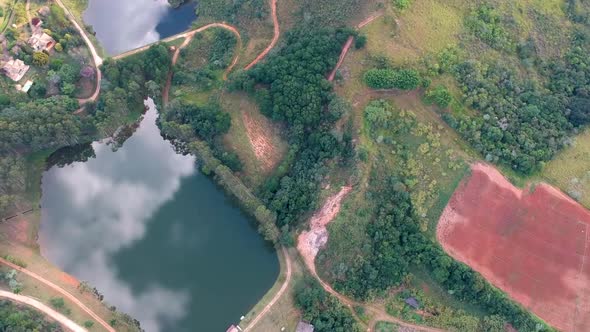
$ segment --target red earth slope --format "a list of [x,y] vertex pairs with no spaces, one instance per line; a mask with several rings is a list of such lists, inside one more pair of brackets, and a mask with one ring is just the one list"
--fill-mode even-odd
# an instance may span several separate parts
[[472,166],[472,173],[457,189],[443,212],[437,230],[437,238],[447,253],[456,259],[467,264],[480,273],[490,282],[550,324],[563,331],[590,331],[590,265],[588,261],[590,236],[590,212],[558,190],[544,183],[524,190],[515,187],[494,168],[488,165],[480,163]]

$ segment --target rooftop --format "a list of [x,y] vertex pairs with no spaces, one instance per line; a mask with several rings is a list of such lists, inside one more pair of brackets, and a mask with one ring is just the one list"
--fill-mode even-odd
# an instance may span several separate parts
[[301,321],[300,321],[297,326],[296,328],[296,332],[313,332],[314,330],[314,326],[308,323]]
[[4,74],[11,79],[16,82],[22,79],[22,77],[26,74],[30,67],[22,61],[18,59],[11,59],[4,64],[1,69]]

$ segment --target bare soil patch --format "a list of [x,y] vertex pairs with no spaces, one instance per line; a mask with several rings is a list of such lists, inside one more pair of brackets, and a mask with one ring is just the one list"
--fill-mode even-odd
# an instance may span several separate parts
[[241,114],[248,138],[253,149],[255,155],[261,164],[265,172],[271,171],[280,161],[282,157],[282,152],[273,142],[272,131],[268,123],[264,122],[261,118],[255,118],[248,112],[243,111]]
[[590,212],[558,190],[546,184],[541,184],[523,189],[516,188],[493,167],[482,163],[472,165],[472,174],[456,190],[441,216],[437,230],[437,238],[445,250],[456,259],[467,264],[483,275],[487,280],[550,324],[563,331],[590,331],[590,266],[588,262],[590,235]]
[[310,220],[310,230],[302,232],[299,236],[298,239],[297,247],[304,260],[305,263],[315,276],[315,258],[319,250],[326,245],[328,238],[327,226],[337,215],[340,210],[342,200],[353,188],[349,186],[344,186],[338,193],[328,198],[322,208],[314,213]]

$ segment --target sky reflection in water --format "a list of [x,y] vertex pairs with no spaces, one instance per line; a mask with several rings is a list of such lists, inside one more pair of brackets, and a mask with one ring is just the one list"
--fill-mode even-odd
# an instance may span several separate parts
[[[129,286],[117,278],[115,269],[109,261],[113,254],[143,238],[146,232],[146,223],[163,203],[171,199],[180,186],[182,178],[195,173],[195,157],[178,155],[172,149],[169,142],[163,140],[154,124],[157,116],[156,110],[152,108],[146,113],[144,121],[133,137],[126,142],[124,147],[114,153],[108,145],[96,142],[92,144],[98,157],[85,163],[78,163],[62,168],[53,168],[44,175],[44,187],[52,188],[52,194],[44,193],[43,206],[64,206],[50,201],[72,199],[67,211],[43,208],[43,220],[61,219],[60,223],[42,229],[44,253],[51,261],[82,280],[89,280],[109,299],[116,299],[117,308],[129,313],[140,313],[136,317],[147,331],[160,331],[158,320],[176,320],[183,317],[188,298],[182,291],[167,289],[154,285],[139,294],[134,294]],[[53,242],[65,239],[70,243],[61,246]]]
[[88,281],[105,295],[105,301],[130,314],[141,322],[142,327],[149,332],[172,331],[178,332],[205,331],[223,330],[251,308],[273,284],[278,274],[278,260],[274,251],[263,240],[241,212],[211,180],[196,172],[195,158],[176,154],[168,141],[163,140],[155,123],[157,113],[152,104],[140,126],[116,153],[104,143],[92,143],[97,157],[84,163],[78,162],[62,168],[54,167],[43,174],[42,220],[40,235],[42,254],[57,266],[81,280]]
[[172,9],[166,0],[90,0],[88,6],[83,16],[85,23],[93,26],[96,35],[102,45],[110,55],[115,55],[181,32],[187,30],[190,25],[196,18],[195,10],[196,6],[195,0],[177,9]]

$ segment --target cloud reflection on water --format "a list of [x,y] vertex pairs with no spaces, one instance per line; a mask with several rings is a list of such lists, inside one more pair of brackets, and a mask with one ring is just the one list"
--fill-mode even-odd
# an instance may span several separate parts
[[[84,20],[89,24],[94,26],[98,37],[107,49],[110,54],[117,54],[123,51],[136,48],[160,39],[160,35],[156,29],[158,23],[168,12],[169,6],[166,0],[145,0],[141,1],[131,0],[99,0],[97,1],[89,1],[88,7],[84,15]],[[108,20],[104,19],[108,16]]]
[[[181,319],[187,314],[184,309],[191,298],[181,290],[170,289],[154,284],[140,290],[134,289],[118,277],[116,268],[111,259],[117,252],[134,244],[145,236],[148,221],[161,206],[172,198],[179,188],[183,178],[195,173],[195,159],[191,156],[182,156],[175,153],[169,143],[162,139],[155,124],[157,113],[152,104],[136,133],[115,153],[105,143],[92,143],[97,157],[85,163],[77,163],[61,168],[53,168],[43,175],[43,200],[41,240],[44,255],[51,261],[79,279],[88,281],[102,292],[106,299],[122,311],[129,313],[141,322],[143,328],[149,331],[161,331],[163,326]],[[69,206],[58,201],[72,202]],[[52,192],[45,192],[45,188],[51,188]],[[68,211],[63,211],[63,206],[68,206]]]

